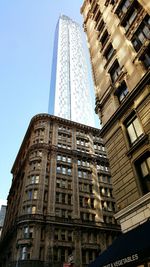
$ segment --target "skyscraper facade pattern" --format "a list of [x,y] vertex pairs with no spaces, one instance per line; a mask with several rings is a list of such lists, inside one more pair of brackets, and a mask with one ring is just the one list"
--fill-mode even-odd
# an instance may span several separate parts
[[69,17],[62,15],[59,19],[56,29],[55,36],[54,49],[52,69],[51,80],[50,96],[49,107],[49,113],[67,119],[87,125],[94,126],[94,112],[92,108],[92,104],[90,94],[90,86],[88,76],[88,71],[84,52],[82,39],[80,26],[76,22],[72,21]]

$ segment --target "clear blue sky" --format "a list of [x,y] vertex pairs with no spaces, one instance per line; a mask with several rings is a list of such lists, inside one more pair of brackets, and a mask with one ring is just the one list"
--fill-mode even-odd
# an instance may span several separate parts
[[10,188],[12,177],[10,171],[30,121],[33,116],[38,113],[47,112],[48,107],[51,67],[54,35],[55,27],[60,14],[64,14],[69,16],[82,25],[82,17],[80,14],[80,8],[84,0],[13,0],[2,0],[0,3],[0,34],[1,38],[0,45],[0,112],[1,116],[0,139],[0,147],[1,151],[0,156],[0,199],[6,199]]

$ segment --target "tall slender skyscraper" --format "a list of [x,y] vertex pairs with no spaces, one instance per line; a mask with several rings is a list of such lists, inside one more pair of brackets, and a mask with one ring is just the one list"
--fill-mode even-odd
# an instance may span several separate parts
[[68,17],[63,15],[60,17],[56,28],[54,45],[53,60],[51,78],[50,94],[49,107],[49,113],[67,119],[87,125],[94,126],[94,112],[92,107],[92,103],[90,95],[90,86],[88,76],[87,64],[86,61],[83,46],[81,30],[80,25],[73,21]]

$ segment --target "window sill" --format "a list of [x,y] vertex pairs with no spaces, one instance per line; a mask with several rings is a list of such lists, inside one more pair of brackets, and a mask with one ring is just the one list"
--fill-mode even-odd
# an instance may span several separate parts
[[148,142],[148,135],[144,134],[140,136],[132,145],[132,146],[127,153],[127,156],[130,157],[131,157],[135,150],[137,150],[142,144],[146,143],[147,140]]

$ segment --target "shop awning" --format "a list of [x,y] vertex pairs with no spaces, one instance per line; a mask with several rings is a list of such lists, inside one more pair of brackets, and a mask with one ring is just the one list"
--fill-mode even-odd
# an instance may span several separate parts
[[90,263],[88,267],[108,267],[129,266],[133,266],[137,264],[142,263],[146,258],[150,258],[150,220],[147,221],[134,229],[133,229],[124,234],[122,234],[113,242],[111,246],[96,258],[96,260]]

